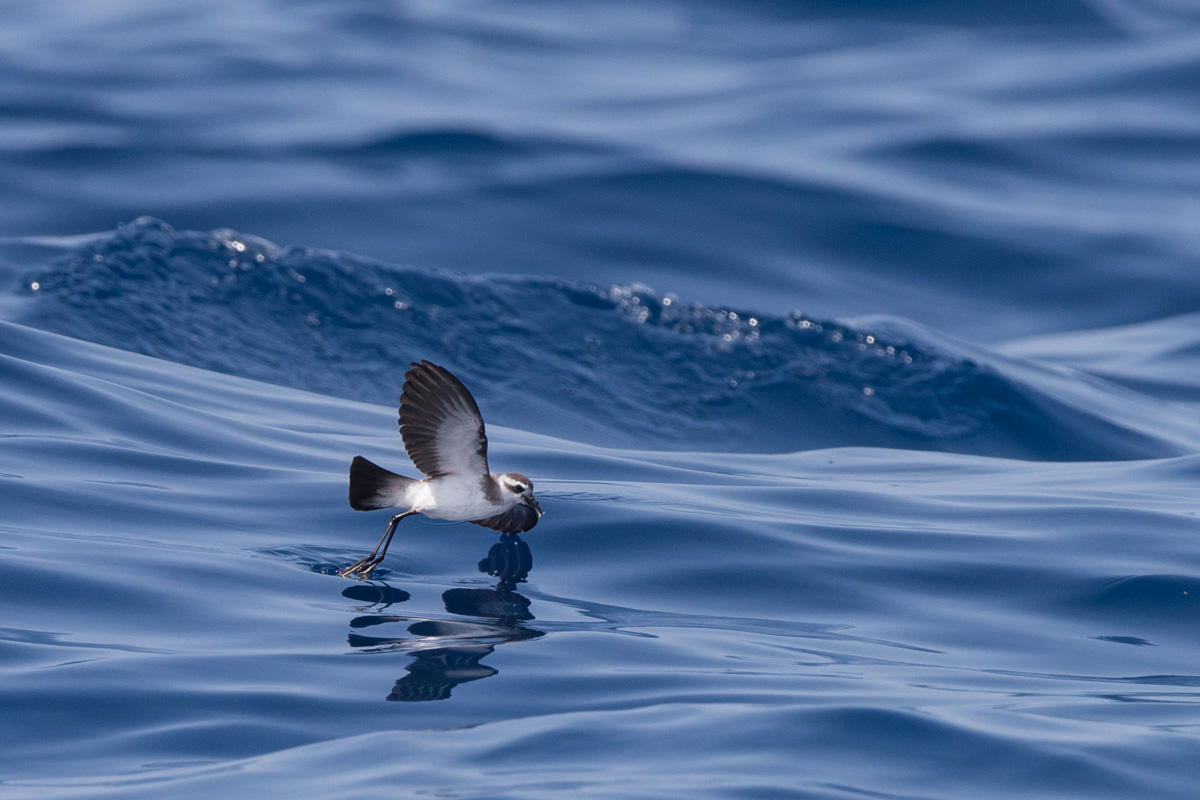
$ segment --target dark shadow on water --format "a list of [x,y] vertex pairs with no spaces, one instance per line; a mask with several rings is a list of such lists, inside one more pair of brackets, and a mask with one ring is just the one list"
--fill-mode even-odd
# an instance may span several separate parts
[[498,541],[491,546],[488,553],[478,564],[479,571],[499,579],[496,590],[510,591],[519,583],[524,582],[532,568],[532,556],[529,546],[516,534],[503,534]]
[[407,601],[411,595],[406,591],[384,584],[362,582],[345,588],[342,592],[343,597],[365,603],[371,606],[379,606],[378,610],[382,610],[394,604]]
[[[404,652],[414,656],[404,676],[396,681],[386,699],[392,701],[419,701],[448,699],[454,686],[498,674],[497,670],[480,662],[499,645],[538,638],[545,634],[523,624],[533,619],[529,600],[514,590],[525,579],[532,567],[532,556],[528,545],[516,534],[503,534],[479,563],[479,570],[498,579],[495,587],[490,589],[452,588],[442,593],[442,601],[448,613],[471,619],[434,619],[377,613],[354,617],[349,625],[356,632],[383,624],[407,623],[406,636],[378,637],[351,631],[348,637],[349,646],[368,652]],[[409,593],[384,584],[359,583],[344,590],[342,596],[384,608],[409,599]]]

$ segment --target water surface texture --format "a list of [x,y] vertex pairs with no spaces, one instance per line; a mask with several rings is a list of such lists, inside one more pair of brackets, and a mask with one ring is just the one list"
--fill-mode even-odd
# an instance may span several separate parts
[[[206,2],[179,8],[124,2],[7,4],[0,39],[0,559],[0,795],[9,798],[417,797],[510,798],[1194,798],[1200,778],[1200,245],[1195,226],[1200,202],[1200,14],[1184,3],[746,3]],[[335,575],[373,546],[388,517],[349,509],[345,473],[354,454],[414,475],[396,432],[395,404],[407,363],[424,357],[451,368],[474,392],[489,424],[491,467],[530,475],[547,516],[524,536],[408,519],[370,582]]]

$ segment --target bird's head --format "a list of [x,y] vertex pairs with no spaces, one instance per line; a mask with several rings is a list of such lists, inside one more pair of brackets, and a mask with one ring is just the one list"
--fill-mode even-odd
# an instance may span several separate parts
[[523,503],[532,509],[540,519],[543,513],[533,494],[532,481],[527,477],[518,473],[505,473],[500,475],[498,481],[502,491],[507,496],[511,496],[518,502]]

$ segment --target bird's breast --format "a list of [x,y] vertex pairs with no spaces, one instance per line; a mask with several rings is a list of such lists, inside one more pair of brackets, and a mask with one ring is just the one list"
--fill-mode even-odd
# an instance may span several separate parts
[[422,502],[412,506],[431,518],[462,521],[486,518],[506,510],[507,506],[493,502],[483,490],[479,479],[465,480],[458,476],[446,476],[425,481],[419,498]]

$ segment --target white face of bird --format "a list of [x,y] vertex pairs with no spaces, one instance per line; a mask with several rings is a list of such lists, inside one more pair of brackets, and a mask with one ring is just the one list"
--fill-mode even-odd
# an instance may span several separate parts
[[516,473],[505,473],[499,477],[499,484],[505,492],[515,496],[517,500],[527,505],[535,511],[540,518],[542,511],[533,494],[532,481],[523,475]]

